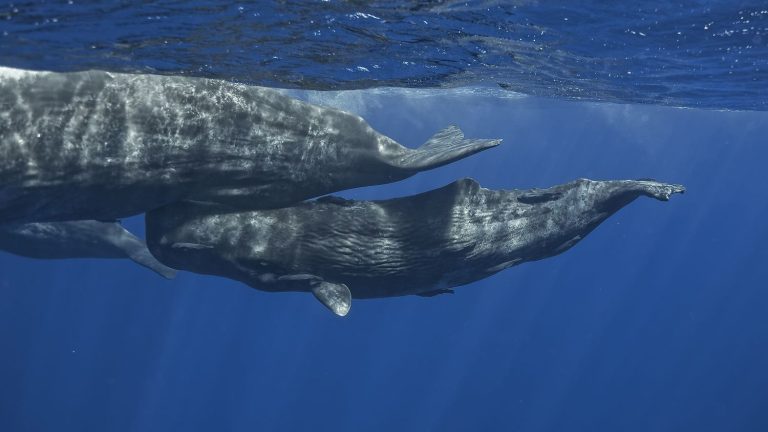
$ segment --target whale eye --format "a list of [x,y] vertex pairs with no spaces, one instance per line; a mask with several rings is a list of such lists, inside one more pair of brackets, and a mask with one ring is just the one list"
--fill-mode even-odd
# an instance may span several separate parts
[[523,194],[517,197],[518,201],[525,204],[535,204],[547,202],[552,201],[559,199],[563,194],[559,192],[537,191],[532,191]]

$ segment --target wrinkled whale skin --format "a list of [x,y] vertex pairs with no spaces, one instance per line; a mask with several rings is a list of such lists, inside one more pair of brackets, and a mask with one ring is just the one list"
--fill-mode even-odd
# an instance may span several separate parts
[[417,195],[381,201],[357,201],[328,197],[279,209],[220,214],[213,208],[187,203],[172,205],[147,213],[147,246],[160,261],[174,268],[228,277],[265,291],[308,291],[319,281],[346,285],[354,298],[390,297],[413,294],[431,296],[489,276],[511,266],[556,255],[572,247],[608,217],[641,195],[667,201],[671,194],[684,192],[684,187],[647,180],[594,181],[582,179],[547,189],[519,190],[487,190],[471,179],[463,179],[438,189]]
[[457,127],[448,127],[418,149],[409,149],[374,130],[359,116],[298,101],[272,89],[201,78],[92,71],[69,73],[31,72],[0,68],[0,223],[96,219],[112,220],[137,214],[180,200],[211,202],[236,209],[275,208],[341,190],[396,181],[499,144],[499,140],[465,140]]
[[46,223],[32,223],[0,225],[0,250],[25,257],[45,259],[88,258],[127,258],[154,271],[167,279],[174,278],[176,272],[157,261],[148,250],[145,243],[122,227],[119,223],[86,220]]

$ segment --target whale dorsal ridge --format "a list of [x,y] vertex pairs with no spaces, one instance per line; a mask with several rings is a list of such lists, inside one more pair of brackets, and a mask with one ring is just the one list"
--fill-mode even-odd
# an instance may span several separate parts
[[528,192],[524,193],[517,197],[518,201],[525,204],[536,204],[556,200],[562,197],[562,192],[554,192],[546,190],[533,190]]

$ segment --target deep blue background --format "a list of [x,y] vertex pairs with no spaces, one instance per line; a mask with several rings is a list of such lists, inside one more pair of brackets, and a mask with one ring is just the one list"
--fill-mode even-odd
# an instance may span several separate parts
[[[471,137],[504,138],[503,146],[397,184],[349,192],[347,196],[374,198],[413,194],[470,175],[489,188],[544,187],[582,177],[598,179],[651,177],[686,184],[688,192],[665,203],[642,198],[615,215],[573,249],[555,258],[516,267],[445,296],[356,301],[348,318],[335,318],[309,294],[265,294],[228,280],[185,273],[169,282],[130,262],[102,260],[36,261],[0,253],[0,431],[208,431],[212,430],[463,431],[768,431],[768,265],[768,201],[766,193],[768,114],[566,102],[533,98],[503,99],[435,92],[430,96],[397,93],[321,95],[312,98],[359,111],[378,130],[415,147],[437,130],[455,122]],[[140,231],[140,219],[126,222]]]

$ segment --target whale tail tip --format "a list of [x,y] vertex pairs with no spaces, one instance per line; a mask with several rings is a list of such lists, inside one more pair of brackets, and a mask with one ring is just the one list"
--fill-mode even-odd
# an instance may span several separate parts
[[501,139],[465,139],[464,135],[460,128],[453,125],[439,131],[418,148],[410,151],[401,158],[400,162],[403,168],[411,169],[420,171],[439,167],[501,144]]
[[673,194],[683,194],[686,190],[684,186],[679,184],[674,184],[662,183],[655,180],[637,180],[642,186],[647,195],[661,201],[668,201]]

